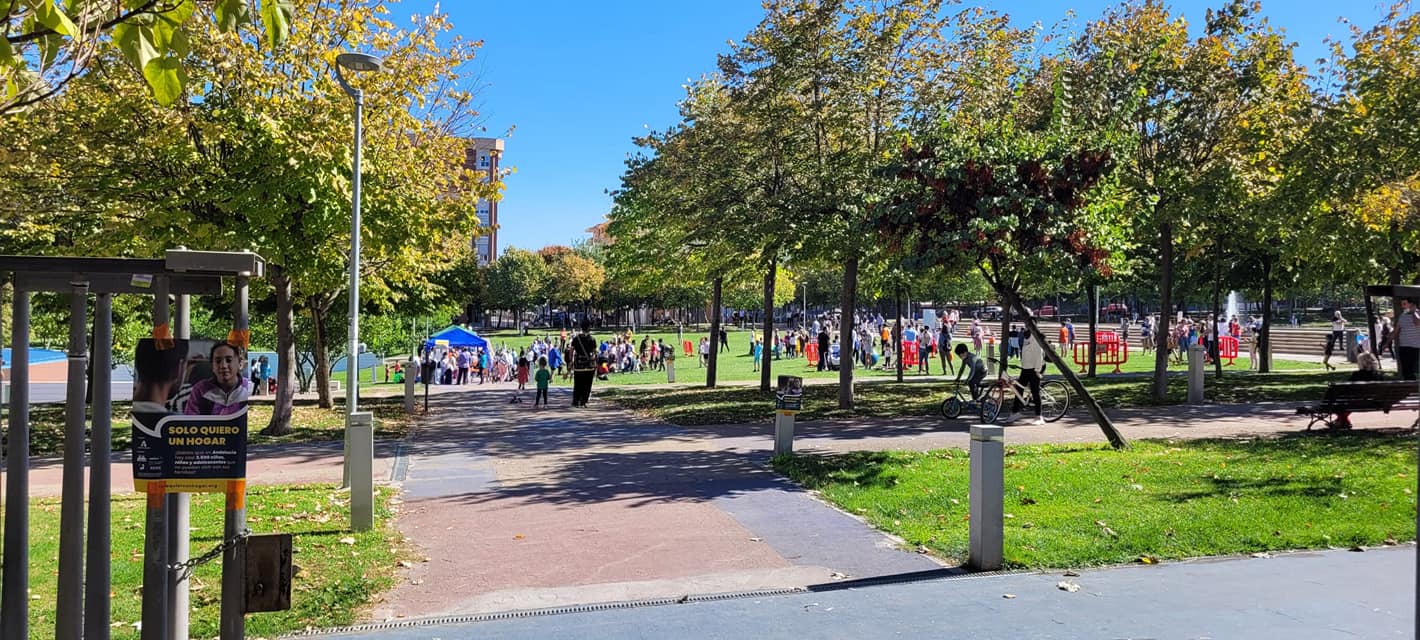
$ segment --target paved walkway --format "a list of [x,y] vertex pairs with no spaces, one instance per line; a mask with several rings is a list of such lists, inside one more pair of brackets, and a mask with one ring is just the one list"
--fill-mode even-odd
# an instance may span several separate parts
[[895,541],[787,483],[767,468],[769,453],[763,447],[739,448],[715,435],[691,433],[673,426],[650,423],[595,401],[589,409],[570,409],[566,393],[553,394],[554,408],[542,409],[506,402],[510,394],[484,391],[442,397],[437,411],[419,426],[408,446],[410,457],[399,526],[430,560],[411,569],[403,581],[373,612],[376,619],[484,612],[703,593],[795,587],[850,576],[874,576],[941,568],[929,557],[897,550]]
[[[767,468],[772,442],[772,424],[682,427],[655,423],[595,400],[589,409],[570,409],[566,391],[554,390],[553,408],[533,409],[529,403],[510,404],[511,390],[485,387],[441,396],[405,446],[410,455],[399,527],[429,560],[406,570],[401,584],[373,609],[374,620],[393,620],[791,587],[941,568],[932,558],[900,549],[898,542],[788,483]],[[1129,438],[1249,437],[1302,430],[1291,403],[1128,410],[1115,412],[1116,422]],[[798,452],[966,447],[969,423],[931,418],[831,421],[802,424],[795,445]],[[1103,442],[1102,433],[1079,412],[1073,422],[1008,428],[1008,442]],[[1405,426],[1415,418],[1413,412],[1401,415],[1356,415],[1358,428]]]
[[[967,637],[988,640],[1026,638],[1285,638],[1291,640],[1415,637],[1415,550],[1413,544],[1358,553],[1343,551],[1285,554],[1269,558],[1233,558],[1080,571],[1080,576],[1064,576],[1060,572],[950,577],[875,586],[840,583],[817,585],[802,593],[717,600],[688,599],[685,603],[549,615],[510,617],[479,622],[389,629],[337,636],[350,639],[497,638],[508,640],[555,638],[747,638],[799,640],[805,638],[926,638]],[[1080,586],[1074,593],[1058,588],[1061,580]]]

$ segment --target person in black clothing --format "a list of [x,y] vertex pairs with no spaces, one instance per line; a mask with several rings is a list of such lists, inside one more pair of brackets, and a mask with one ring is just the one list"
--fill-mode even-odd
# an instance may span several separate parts
[[719,330],[719,339],[721,346],[721,352],[728,352],[729,348],[727,334],[727,332],[722,326]]
[[827,362],[830,346],[830,337],[826,327],[823,327],[817,337],[819,357],[817,370],[822,371],[827,370]]
[[581,324],[581,332],[571,340],[571,362],[574,378],[574,383],[572,407],[586,406],[589,399],[593,380],[597,372],[597,354],[598,348],[596,340],[590,334],[591,323],[584,319]]

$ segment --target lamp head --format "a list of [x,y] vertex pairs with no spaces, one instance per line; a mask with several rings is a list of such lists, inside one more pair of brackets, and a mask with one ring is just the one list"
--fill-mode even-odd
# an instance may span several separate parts
[[357,53],[342,53],[337,56],[336,60],[339,66],[343,67],[352,71],[362,72],[371,71],[378,71],[382,70],[382,62],[379,58],[367,54]]

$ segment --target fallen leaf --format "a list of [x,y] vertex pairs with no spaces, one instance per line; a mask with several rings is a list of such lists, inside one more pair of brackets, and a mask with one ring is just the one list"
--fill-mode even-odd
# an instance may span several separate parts
[[1142,564],[1147,564],[1149,565],[1156,564],[1159,562],[1158,558],[1145,554],[1147,555],[1141,555],[1137,560]]
[[1063,575],[1066,577],[1079,577],[1080,575],[1079,573],[1073,570],[1066,570]]
[[1387,546],[1394,546],[1400,544],[1397,540],[1392,537],[1388,537],[1382,542]]
[[749,541],[754,542],[762,542],[763,540],[762,538],[758,537],[753,537],[749,538]]
[[411,581],[410,579],[410,584],[415,585],[421,585],[424,583],[424,579],[412,579]]
[[1357,545],[1350,547],[1349,551],[1356,552],[1365,552],[1367,549],[1359,545]]
[[929,553],[929,549],[923,545],[919,545],[915,551],[920,554],[925,554]]
[[1058,589],[1073,593],[1080,590],[1080,585],[1070,581],[1062,581],[1057,584]]
[[1017,598],[1015,594],[1006,593],[1001,596],[1005,599],[1012,599]]
[[411,568],[414,564],[411,562],[406,560],[402,560],[398,562],[398,566],[405,568]]
[[525,538],[526,537],[522,534],[516,534],[514,537],[515,540],[521,540]]
[[838,580],[845,579],[849,577],[849,575],[844,573],[838,572],[832,572],[830,576],[833,579]]
[[1257,558],[1264,559],[1273,557],[1273,555],[1267,552],[1256,552],[1251,554],[1251,558]]
[[347,536],[340,539],[339,540],[340,543],[350,545],[354,545],[356,542],[356,538]]

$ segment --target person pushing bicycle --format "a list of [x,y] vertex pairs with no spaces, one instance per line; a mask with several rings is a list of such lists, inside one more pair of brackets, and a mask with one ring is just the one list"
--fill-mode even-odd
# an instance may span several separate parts
[[[1029,331],[1024,331],[1022,348],[1020,358],[1018,383],[1029,388],[1031,394],[1035,418],[1032,424],[1039,425],[1045,424],[1042,415],[1042,401],[1041,386],[1045,363],[1043,350],[1041,346]],[[1023,408],[1020,398],[1016,397],[1013,401],[1012,410],[1012,415],[1007,417],[1006,421],[1010,422],[1014,417],[1014,413],[1020,412]]]
[[958,369],[955,382],[959,383],[963,375],[970,372],[967,382],[970,394],[970,398],[975,399],[980,397],[980,388],[987,375],[987,368],[985,363],[979,355],[970,351],[965,343],[960,343],[955,347],[954,352],[961,361],[961,365]]

